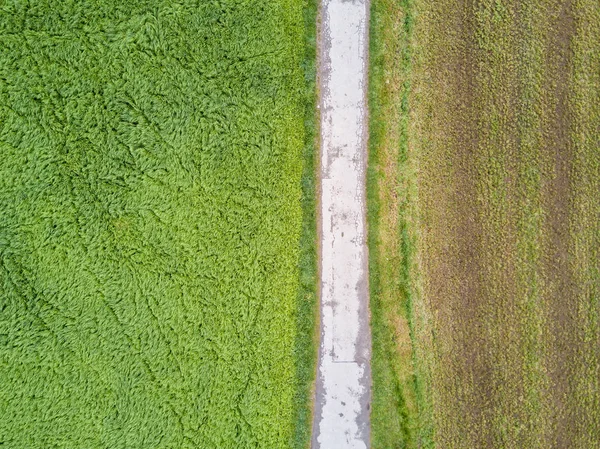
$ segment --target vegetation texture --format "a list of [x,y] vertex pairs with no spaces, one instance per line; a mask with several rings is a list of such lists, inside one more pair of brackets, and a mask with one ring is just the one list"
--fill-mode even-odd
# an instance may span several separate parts
[[414,351],[415,327],[414,304],[417,270],[413,268],[415,247],[414,230],[414,216],[415,194],[413,158],[409,158],[409,101],[411,90],[413,16],[412,0],[372,0],[371,7],[369,105],[370,109],[368,183],[369,264],[372,337],[372,448],[397,448],[426,446],[431,440],[431,424],[426,421],[428,413],[427,397],[423,394],[422,376],[416,375],[419,367],[415,358],[427,356]]
[[317,292],[319,283],[317,264],[317,208],[316,203],[317,179],[316,168],[318,161],[317,143],[318,137],[316,106],[317,97],[316,90],[316,64],[317,60],[316,53],[317,0],[308,0],[304,5],[305,42],[305,55],[303,65],[306,89],[304,118],[305,140],[303,157],[302,190],[302,208],[303,216],[300,243],[300,286],[299,291],[296,342],[295,346],[297,391],[294,404],[297,415],[295,421],[296,425],[292,448],[303,449],[309,447],[312,427],[313,393],[316,374],[317,352],[319,346],[318,323],[318,301]]
[[374,369],[373,447],[505,448],[599,448],[600,442],[600,170],[600,6],[596,1],[418,0],[399,2],[373,0],[372,29],[370,214]]
[[105,1],[0,1],[0,382],[0,446],[18,448],[190,448],[301,447],[307,439],[308,388],[313,376],[312,332],[299,334],[314,325],[314,230],[312,158],[312,116],[314,68],[310,49],[313,24],[305,27],[307,4],[299,0],[235,1]]

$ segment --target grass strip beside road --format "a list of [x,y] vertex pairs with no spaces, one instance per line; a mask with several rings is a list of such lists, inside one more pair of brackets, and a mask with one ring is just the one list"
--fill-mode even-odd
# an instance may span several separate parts
[[377,448],[406,447],[427,447],[432,441],[430,407],[423,361],[426,354],[416,340],[415,321],[419,320],[414,307],[415,296],[419,295],[418,274],[415,264],[415,172],[409,146],[411,77],[412,73],[412,32],[414,19],[412,1],[372,0],[371,7],[369,97],[369,160],[367,176],[371,321],[373,344],[372,367],[373,372],[372,429],[372,447]]
[[313,393],[316,372],[317,354],[319,342],[318,325],[318,288],[319,284],[317,262],[317,202],[318,132],[316,76],[317,46],[316,40],[318,5],[316,0],[305,0],[303,4],[304,18],[305,50],[303,66],[305,87],[304,99],[305,103],[304,125],[305,129],[303,158],[302,187],[302,230],[300,238],[300,259],[299,263],[300,277],[295,355],[296,365],[297,391],[295,399],[296,414],[296,426],[291,447],[298,449],[309,447],[312,427]]

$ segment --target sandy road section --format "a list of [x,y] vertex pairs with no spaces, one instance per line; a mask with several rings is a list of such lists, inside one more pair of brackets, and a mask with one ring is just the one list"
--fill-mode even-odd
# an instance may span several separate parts
[[369,325],[365,195],[366,145],[367,138],[366,89],[368,18],[368,0],[321,0],[321,25],[319,35],[319,64],[321,123],[321,338],[319,354],[312,447],[325,449],[369,447],[370,372],[370,354],[371,346]]

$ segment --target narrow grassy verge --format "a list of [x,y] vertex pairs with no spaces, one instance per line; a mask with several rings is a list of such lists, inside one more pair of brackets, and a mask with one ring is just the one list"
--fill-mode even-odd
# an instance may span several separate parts
[[427,447],[431,441],[430,429],[425,424],[428,407],[420,374],[420,361],[414,348],[415,338],[413,300],[415,294],[414,245],[413,229],[409,226],[413,213],[414,175],[409,157],[409,106],[412,60],[411,38],[414,19],[411,0],[400,1],[376,0],[371,2],[369,96],[369,160],[367,176],[371,321],[373,344],[372,366],[373,374],[373,397],[371,417],[372,448],[396,448]]
[[305,114],[304,118],[305,132],[305,141],[303,153],[302,194],[302,232],[300,238],[300,257],[299,261],[300,281],[298,304],[297,331],[295,347],[297,390],[295,398],[296,414],[296,422],[291,447],[298,449],[307,448],[310,444],[312,424],[312,395],[315,381],[318,341],[319,336],[315,329],[318,323],[318,281],[317,257],[316,188],[318,157],[318,130],[316,108],[317,102],[316,79],[316,26],[318,10],[317,0],[306,0],[303,7],[304,13],[305,53],[303,66],[305,86]]

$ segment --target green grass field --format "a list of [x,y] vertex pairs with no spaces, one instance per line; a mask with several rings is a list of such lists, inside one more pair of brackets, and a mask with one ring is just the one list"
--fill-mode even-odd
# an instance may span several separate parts
[[102,1],[13,1],[0,3],[0,386],[0,446],[15,448],[85,447],[90,448],[188,448],[303,447],[308,439],[309,393],[313,375],[313,343],[315,284],[313,144],[314,64],[314,4],[299,0],[237,1]]

